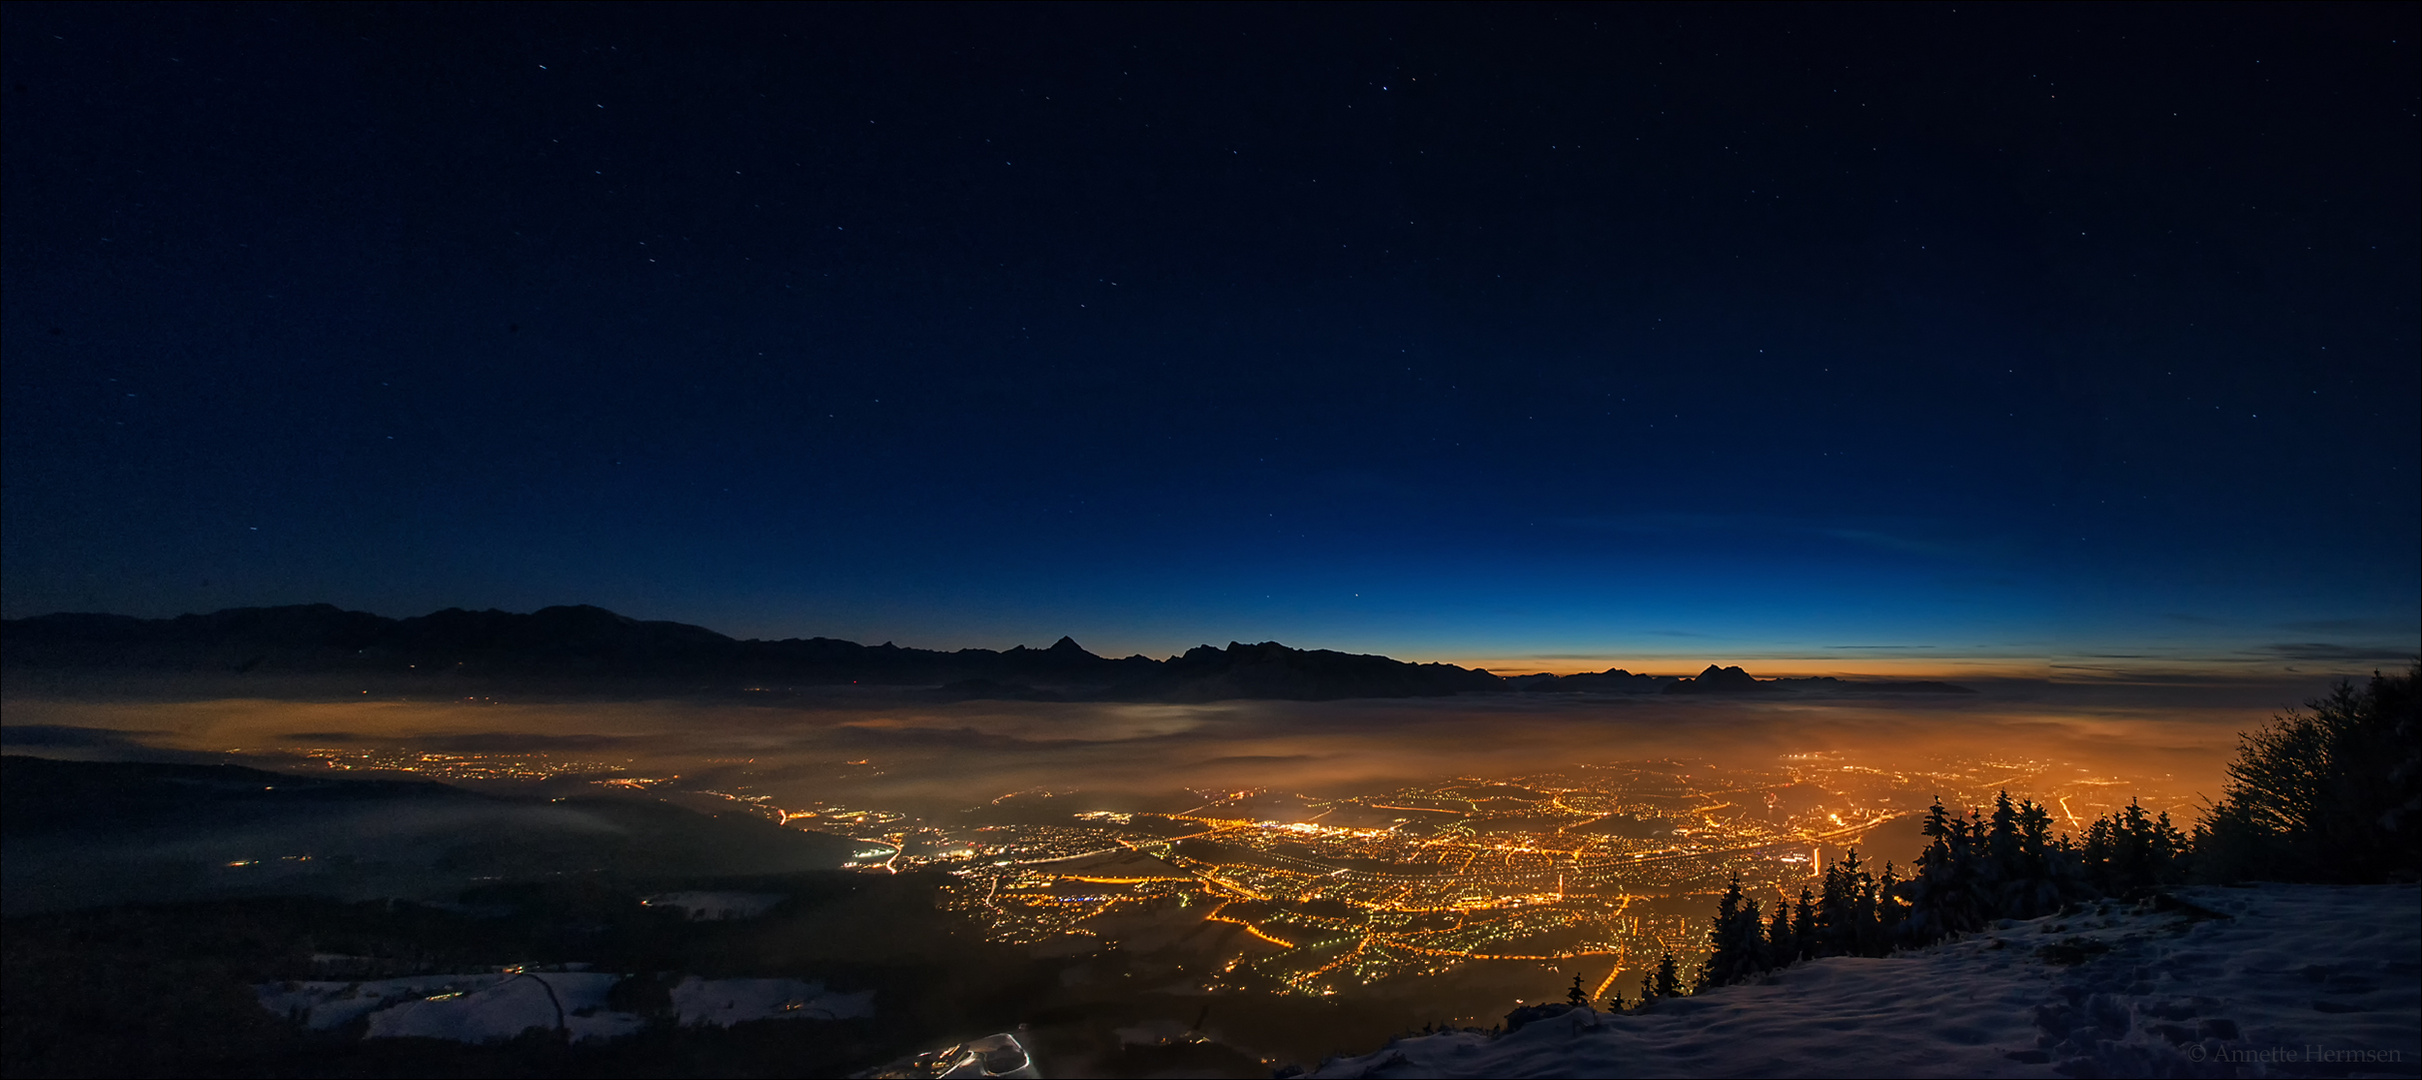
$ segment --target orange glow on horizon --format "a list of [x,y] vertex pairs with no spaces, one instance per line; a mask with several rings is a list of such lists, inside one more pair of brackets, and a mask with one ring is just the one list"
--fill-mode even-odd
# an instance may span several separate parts
[[1445,656],[1421,658],[1421,662],[1443,662],[1505,676],[1599,674],[1616,668],[1639,676],[1694,677],[1711,664],[1724,667],[1739,666],[1759,679],[1829,677],[1851,680],[1954,680],[1958,678],[2004,678],[2041,679],[2053,676],[2054,667],[2043,659],[1931,658],[1890,659],[1874,657],[1765,657],[1712,656],[1683,658],[1671,656],[1587,658],[1524,656]]
[[2275,661],[2250,659],[2148,658],[2125,661],[2055,657],[1839,657],[1711,655],[1699,656],[1610,656],[1581,659],[1559,656],[1443,654],[1399,657],[1416,662],[1446,663],[1504,676],[1596,674],[1618,669],[1637,675],[1693,678],[1710,665],[1740,667],[1758,679],[1829,677],[1850,681],[1898,681],[2021,680],[2066,683],[2124,683],[2147,679],[2195,678],[2218,681],[2271,680],[2321,674],[2321,669],[2284,672]]

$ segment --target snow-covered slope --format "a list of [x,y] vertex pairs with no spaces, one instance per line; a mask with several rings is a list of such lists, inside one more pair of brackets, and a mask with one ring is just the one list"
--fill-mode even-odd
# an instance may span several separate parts
[[2422,891],[2412,886],[2260,886],[2179,890],[2178,901],[2134,907],[2111,902],[1884,959],[1833,958],[1792,966],[1757,984],[1729,987],[1619,1015],[1578,1011],[1539,1021],[1499,1037],[1467,1032],[1404,1038],[1373,1054],[1330,1060],[1313,1075],[1334,1077],[1919,1076],[2415,1076],[2422,1073]]
[[495,983],[456,994],[405,1000],[368,1012],[367,1038],[429,1037],[476,1043],[510,1039],[531,1028],[550,1030],[562,1027],[573,1041],[615,1037],[637,1031],[646,1025],[644,1018],[604,1010],[609,990],[623,976],[591,972],[554,972],[498,976]]

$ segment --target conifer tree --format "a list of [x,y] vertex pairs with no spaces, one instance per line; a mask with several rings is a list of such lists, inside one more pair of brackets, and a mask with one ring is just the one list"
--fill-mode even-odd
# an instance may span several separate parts
[[1912,944],[1925,944],[1954,933],[1975,931],[1984,923],[1983,905],[1976,893],[1975,827],[1973,821],[1950,816],[1938,798],[1928,811],[1922,831],[1931,840],[1914,867],[1911,880],[1903,890],[1909,904],[1902,941]]
[[2157,831],[2156,846],[2161,864],[2160,881],[2166,885],[2184,884],[2192,868],[2194,855],[2191,837],[2180,831],[2165,811],[2157,815],[2156,824]]
[[1684,990],[1676,956],[1668,949],[1663,954],[1654,975],[1654,989],[1656,997],[1676,997],[1684,995]]
[[1998,791],[1986,834],[1986,860],[1994,879],[1998,881],[2014,880],[2023,875],[2021,849],[2020,812],[2007,790]]
[[2109,816],[2097,818],[2087,829],[2082,846],[2081,853],[2090,886],[2098,892],[2108,892],[2112,867],[2117,847],[2114,836],[2116,830]]
[[2087,885],[2100,894],[2119,896],[2184,881],[2191,844],[2170,821],[2166,812],[2156,815],[2146,812],[2135,800],[2118,812],[2098,818],[2089,829],[2081,853]]
[[1906,901],[1901,897],[1902,883],[1894,864],[1888,861],[1884,872],[1876,887],[1875,916],[1875,933],[1871,955],[1882,955],[1890,950],[1898,939],[1902,923],[1906,915]]
[[2422,698],[2415,689],[2422,676],[2422,660],[2400,675],[2374,675],[2362,689],[2341,681],[2328,696],[2305,703],[2310,712],[2290,710],[2259,731],[2243,734],[2238,759],[2228,766],[2225,793],[2196,827],[2196,876],[2213,881],[2260,879],[2346,883],[2412,881],[2422,877]]
[[2050,836],[2051,816],[2046,808],[2030,800],[2023,803],[2020,809],[2018,827],[2023,862],[2022,871],[2025,877],[2036,880],[2051,880],[2053,876],[2048,856],[2053,847]]
[[2070,900],[2082,898],[2085,891],[2065,847],[2050,838],[2051,816],[2044,806],[2025,800],[2018,807],[2019,864],[2016,879],[2003,901],[2001,917],[2028,919],[2052,913]]
[[1850,884],[1839,861],[1826,867],[1814,919],[1816,926],[1816,939],[1812,953],[1819,958],[1841,954],[1841,941],[1847,929]]
[[1850,849],[1843,859],[1828,867],[1816,917],[1818,942],[1815,954],[1821,956],[1861,954],[1865,925],[1873,922],[1874,882],[1864,868],[1855,849]]
[[1765,932],[1766,925],[1759,902],[1752,899],[1745,902],[1744,908],[1736,923],[1736,933],[1730,945],[1741,958],[1742,973],[1732,981],[1737,982],[1770,969],[1767,959],[1771,951]]
[[1710,932],[1710,954],[1700,970],[1697,983],[1701,989],[1741,982],[1764,970],[1767,950],[1760,910],[1755,900],[1744,900],[1737,873],[1719,904],[1719,911]]
[[2058,885],[2060,902],[2090,897],[2095,893],[2087,877],[2086,865],[2081,846],[2064,832],[2052,844],[2047,852],[2046,859],[2049,876]]
[[2149,883],[2154,875],[2152,834],[2153,830],[2151,818],[2136,800],[2132,800],[2117,818],[2114,838],[2116,845],[2111,873],[2111,893],[2124,893]]
[[1722,985],[1729,981],[1724,976],[1730,969],[1739,966],[1739,958],[1727,955],[1727,944],[1733,935],[1744,901],[1737,872],[1731,878],[1726,893],[1720,898],[1717,914],[1709,933],[1710,954],[1702,965],[1697,981],[1699,988]]
[[1816,904],[1811,888],[1804,885],[1799,894],[1793,916],[1792,935],[1798,961],[1816,957],[1819,943]]
[[[1736,920],[1745,903],[1739,875],[1735,873],[1730,877],[1727,890],[1720,899],[1716,922],[1719,930],[1727,924]],[[1717,947],[1722,946],[1720,941],[1710,942]]]
[[1762,967],[1769,970],[1781,968],[1798,960],[1798,946],[1789,909],[1791,905],[1786,901],[1779,901],[1766,931],[1766,954]]
[[[1845,943],[1845,952],[1851,955],[1866,956],[1880,956],[1889,950],[1889,945],[1880,938],[1879,889],[1877,881],[1863,869],[1851,872],[1851,903],[1849,913],[1849,929]],[[1856,863],[1855,849],[1850,852],[1847,861]]]

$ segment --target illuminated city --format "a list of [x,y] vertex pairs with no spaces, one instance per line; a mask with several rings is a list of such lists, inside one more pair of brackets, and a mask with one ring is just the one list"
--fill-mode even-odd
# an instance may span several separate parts
[[[374,749],[310,747],[285,747],[280,752],[317,763],[331,772],[382,772],[415,774],[439,781],[539,781],[561,776],[619,772],[630,766],[628,759],[616,760],[561,758],[542,753],[515,755],[478,754],[384,748]],[[617,779],[611,782],[620,787],[646,787],[653,780]],[[241,754],[241,747],[230,751]]]
[[[2039,759],[1940,760],[1924,768],[1878,769],[1833,753],[1789,754],[1760,770],[1667,760],[1584,765],[1566,772],[1450,779],[1422,786],[1323,797],[1255,787],[1192,791],[1197,805],[1167,813],[1088,809],[1083,789],[1024,788],[945,816],[860,803],[790,803],[745,783],[747,759],[712,785],[629,773],[629,761],[374,749],[288,748],[333,770],[404,773],[450,780],[543,780],[566,776],[609,791],[747,811],[788,827],[849,837],[863,844],[843,867],[861,872],[946,874],[945,906],[979,923],[990,940],[1065,949],[1136,939],[1217,958],[1198,972],[1201,989],[1321,996],[1397,978],[1444,975],[1471,961],[1580,962],[1604,992],[1669,951],[1688,957],[1704,951],[1710,900],[1736,874],[1755,895],[1788,900],[1851,849],[1865,847],[1876,870],[1917,850],[1914,817],[1936,796],[1954,808],[1987,806],[2004,789],[2045,803],[2068,831],[2160,787]],[[874,761],[843,761],[844,774],[880,775]]]
[[2035,760],[1945,761],[1930,769],[1878,770],[1823,754],[1795,754],[1760,771],[1667,761],[1615,763],[1506,778],[1458,778],[1425,786],[1321,797],[1257,788],[1194,792],[1200,805],[1165,813],[1081,809],[1084,792],[1033,789],[1006,794],[944,820],[862,805],[783,806],[744,787],[684,789],[675,778],[592,780],[612,788],[648,787],[743,807],[790,827],[846,835],[865,843],[848,866],[863,872],[948,874],[945,905],[978,921],[992,940],[1066,949],[1135,941],[1217,957],[1199,973],[1200,989],[1323,996],[1388,979],[1446,974],[1471,961],[1581,962],[1606,990],[1669,950],[1688,957],[1704,950],[1711,899],[1734,874],[1761,896],[1792,897],[1831,861],[1862,845],[1884,844],[1874,866],[1915,853],[1915,814],[1937,795],[1952,807],[1986,806],[2003,789],[2047,802],[2071,829],[2126,802],[2120,779]]

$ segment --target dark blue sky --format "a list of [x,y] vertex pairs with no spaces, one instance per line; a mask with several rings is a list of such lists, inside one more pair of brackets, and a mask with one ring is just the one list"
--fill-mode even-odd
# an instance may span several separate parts
[[583,602],[755,636],[828,635],[946,647],[1077,639],[1098,650],[1164,652],[1237,637],[1535,668],[1766,657],[1777,671],[2019,663],[2370,667],[2416,648],[2422,589],[2416,7],[1253,7],[16,5],[7,10],[0,302],[6,614],[93,609],[150,615],[315,600],[388,613]]

